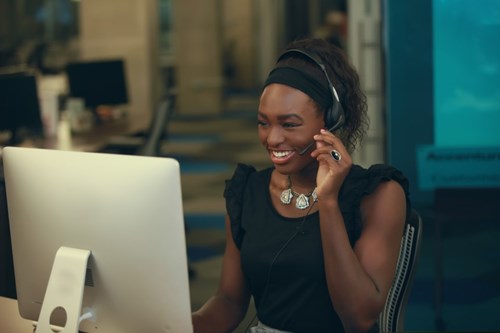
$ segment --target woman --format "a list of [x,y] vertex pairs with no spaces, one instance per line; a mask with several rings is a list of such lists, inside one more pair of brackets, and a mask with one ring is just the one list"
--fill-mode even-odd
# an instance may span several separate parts
[[375,165],[368,169],[352,164],[351,154],[367,129],[366,100],[360,89],[358,76],[340,49],[320,39],[308,39],[293,42],[281,56],[265,83],[258,109],[258,132],[260,140],[268,152],[273,167],[259,171],[250,166],[239,164],[224,193],[227,210],[226,227],[227,241],[219,287],[215,295],[192,316],[195,332],[228,332],[238,326],[247,311],[250,297],[254,297],[259,323],[250,332],[359,332],[378,331],[376,321],[383,307],[394,276],[405,219],[410,209],[407,179],[397,170],[387,165]]

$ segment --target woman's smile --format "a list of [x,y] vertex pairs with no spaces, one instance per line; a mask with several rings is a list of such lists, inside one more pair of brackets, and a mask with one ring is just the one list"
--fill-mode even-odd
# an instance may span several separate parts
[[292,150],[269,150],[271,159],[274,164],[283,164],[287,163],[290,159],[296,153]]

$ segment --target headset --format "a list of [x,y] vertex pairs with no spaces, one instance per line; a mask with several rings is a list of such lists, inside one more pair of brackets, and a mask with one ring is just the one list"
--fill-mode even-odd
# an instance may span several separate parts
[[321,69],[325,76],[329,86],[329,90],[332,96],[332,106],[327,110],[325,110],[324,117],[325,124],[329,131],[332,132],[340,127],[344,124],[345,120],[345,114],[342,106],[340,102],[338,94],[330,79],[326,70],[326,68],[318,54],[312,51],[307,52],[299,49],[290,49],[283,52],[279,57],[277,61],[278,62],[295,54],[304,57],[317,65]]

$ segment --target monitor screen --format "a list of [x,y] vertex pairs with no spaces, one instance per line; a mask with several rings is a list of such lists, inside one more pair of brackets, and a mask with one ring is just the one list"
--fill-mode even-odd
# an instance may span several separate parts
[[23,135],[33,135],[37,136],[42,134],[43,130],[37,86],[37,80],[35,75],[27,72],[21,72],[13,74],[6,74],[0,75],[0,131],[9,131],[11,136],[10,138],[11,144],[21,141]]
[[[37,327],[47,324],[41,313],[46,312],[52,313],[49,324],[61,327],[72,323],[75,316],[73,309],[64,307],[66,298],[84,277],[85,284],[77,315],[92,314],[92,318],[82,321],[78,328],[83,332],[192,332],[187,255],[183,215],[179,164],[175,159],[165,158],[63,151],[31,148],[5,147],[3,154],[7,199],[19,312],[22,317],[37,322]],[[81,252],[90,251],[90,256],[84,260],[85,266],[81,271]],[[61,259],[60,254],[63,248],[67,256]],[[51,302],[48,308],[49,295]]]
[[0,297],[16,298],[12,252],[10,234],[10,230],[8,218],[6,197],[2,163],[0,163],[0,273]]
[[90,61],[69,63],[66,68],[70,97],[78,97],[84,99],[86,106],[93,109],[101,105],[119,105],[128,103],[128,95],[124,61],[120,59],[113,59],[109,60]]

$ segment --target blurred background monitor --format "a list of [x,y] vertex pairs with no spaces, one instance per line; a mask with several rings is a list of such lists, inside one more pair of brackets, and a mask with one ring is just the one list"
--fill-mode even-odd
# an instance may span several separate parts
[[0,74],[0,131],[6,133],[5,137],[1,140],[3,145],[13,145],[23,141],[26,137],[33,136],[42,136],[43,130],[37,84],[37,79],[34,73],[26,72],[16,72],[18,73],[4,74]]
[[[83,320],[79,327],[82,332],[95,333],[157,332],[192,333],[190,296],[179,164],[175,159],[164,158],[77,152],[15,147],[7,147],[2,149],[19,313],[25,319],[39,321],[41,310],[54,314],[49,323],[61,327],[81,313],[57,303],[67,297],[75,285],[83,288],[82,312],[86,314],[88,309],[95,314],[94,320]],[[56,257],[58,265],[68,262],[66,257],[55,256],[62,247],[92,252],[86,261],[70,261],[59,274],[50,273]],[[55,281],[54,277],[59,279],[55,293],[47,292],[47,285]],[[45,307],[49,298],[56,299],[55,306]],[[80,264],[81,273],[74,272],[74,264]],[[67,313],[54,311],[62,306]],[[81,283],[74,282],[82,277]]]
[[120,59],[111,59],[109,60],[101,60],[69,63],[66,68],[67,77],[70,97],[76,97],[84,99],[86,107],[90,108],[95,110],[98,106],[104,105],[113,106],[128,104],[129,103],[124,61]]

